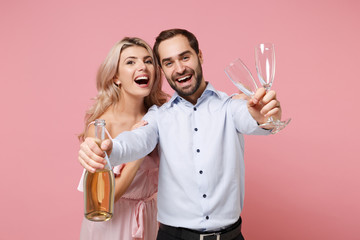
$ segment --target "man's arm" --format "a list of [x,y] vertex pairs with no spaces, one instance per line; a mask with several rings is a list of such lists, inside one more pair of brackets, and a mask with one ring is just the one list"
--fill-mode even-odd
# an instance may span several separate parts
[[110,156],[110,161],[113,166],[132,161],[143,157],[152,152],[156,146],[158,142],[158,132],[157,121],[155,116],[157,111],[151,110],[144,116],[144,120],[147,121],[147,125],[131,131],[126,131],[118,135],[113,141],[113,147],[112,152]]
[[234,97],[231,102],[231,110],[234,123],[237,130],[238,131],[244,134],[248,134],[259,135],[269,134],[270,132],[258,126],[259,125],[266,122],[269,117],[272,116],[276,119],[281,119],[281,114],[280,103],[276,99],[276,95],[274,91],[266,92],[264,88],[259,88],[253,97],[247,101],[243,100],[237,100]]
[[106,163],[105,152],[110,156],[110,161],[113,166],[132,161],[143,157],[148,154],[154,149],[158,142],[158,131],[156,115],[157,115],[157,107],[152,107],[144,117],[144,119],[148,124],[132,131],[127,131],[120,134],[112,141],[108,139],[102,142],[100,147],[96,144],[95,139],[90,137],[85,139],[85,140],[80,146],[78,157],[80,164],[86,169],[91,172],[95,172],[98,169],[102,169]]

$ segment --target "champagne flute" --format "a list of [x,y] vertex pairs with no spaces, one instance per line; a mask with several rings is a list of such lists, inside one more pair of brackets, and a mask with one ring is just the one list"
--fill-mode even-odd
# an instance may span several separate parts
[[[247,67],[242,61],[240,57],[229,64],[225,69],[225,73],[237,88],[246,95],[251,98],[255,93],[258,87],[251,73]],[[272,124],[268,123],[262,124],[259,126],[266,126],[272,128],[271,133],[275,134],[276,132],[281,131],[280,126]]]
[[[262,86],[268,91],[270,90],[274,80],[275,72],[275,53],[274,44],[270,43],[260,43],[255,49],[255,62],[258,78]],[[276,133],[286,127],[292,119],[288,119],[284,121],[278,120],[274,121],[272,117],[268,118],[268,122],[259,126],[269,126],[273,129],[271,133]]]
[[237,88],[246,95],[251,98],[255,93],[258,87],[251,73],[247,67],[240,58],[238,58],[229,64],[225,69],[225,73]]

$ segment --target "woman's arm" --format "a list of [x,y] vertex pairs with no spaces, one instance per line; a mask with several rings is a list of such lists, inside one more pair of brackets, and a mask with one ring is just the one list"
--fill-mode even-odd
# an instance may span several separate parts
[[122,170],[121,169],[120,175],[115,178],[115,201],[119,200],[124,193],[125,193],[135,177],[136,174],[138,170],[144,159],[144,158],[140,159],[139,159],[132,162],[126,163]]
[[[119,175],[115,179],[115,201],[119,200],[124,193],[125,193],[135,177],[138,170],[144,159],[145,158],[140,158],[142,159],[134,160],[136,161],[126,163]],[[137,123],[130,129],[132,130],[142,126],[146,125],[146,122],[142,121],[141,121]]]

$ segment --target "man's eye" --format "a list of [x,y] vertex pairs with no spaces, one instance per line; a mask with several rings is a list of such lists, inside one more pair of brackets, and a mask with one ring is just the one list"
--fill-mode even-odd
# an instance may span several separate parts
[[188,60],[190,58],[188,56],[184,56],[183,59],[184,60]]
[[167,62],[164,64],[166,67],[170,67],[172,63],[171,62]]

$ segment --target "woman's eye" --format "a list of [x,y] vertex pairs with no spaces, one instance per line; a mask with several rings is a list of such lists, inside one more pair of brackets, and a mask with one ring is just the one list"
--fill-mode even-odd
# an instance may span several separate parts
[[146,60],[145,63],[149,64],[153,64],[153,61],[151,60]]
[[134,61],[130,60],[126,62],[126,64],[131,65],[135,63]]

